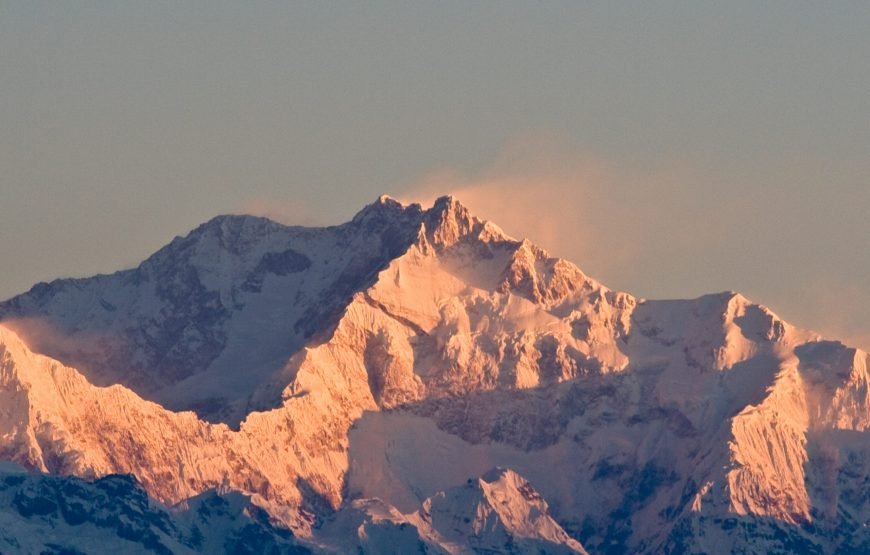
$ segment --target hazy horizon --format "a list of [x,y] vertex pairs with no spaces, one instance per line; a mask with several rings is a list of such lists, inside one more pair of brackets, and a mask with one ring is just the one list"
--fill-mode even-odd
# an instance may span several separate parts
[[425,200],[448,192],[513,236],[526,236],[610,286],[645,298],[686,297],[737,289],[795,324],[870,349],[870,259],[866,242],[870,234],[870,126],[869,5],[786,3],[710,5],[671,3],[594,6],[569,3],[406,3],[273,5],[217,2],[181,6],[23,3],[0,6],[0,165],[3,169],[0,209],[0,298],[9,298],[40,281],[110,272],[135,265],[157,249],[217,214],[249,212],[309,225],[341,223],[383,192],[404,200]]

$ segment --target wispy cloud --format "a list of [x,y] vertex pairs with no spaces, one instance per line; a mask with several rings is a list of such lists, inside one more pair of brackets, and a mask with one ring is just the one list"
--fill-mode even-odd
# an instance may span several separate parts
[[[406,188],[401,200],[430,204],[437,196],[449,193],[454,195],[477,215],[493,221],[512,236],[528,238],[556,255],[568,258],[600,273],[618,273],[642,253],[646,243],[653,240],[647,232],[662,216],[661,206],[671,206],[677,211],[685,203],[676,184],[687,182],[687,170],[671,168],[647,169],[643,175],[629,168],[621,167],[598,155],[573,149],[558,139],[548,136],[527,136],[509,143],[490,166],[472,174],[448,170],[435,172]],[[699,244],[716,233],[709,228],[691,234],[675,232],[676,224],[659,226],[666,237],[659,237],[684,248],[688,244]],[[669,213],[670,220],[679,220],[679,216]]]
[[796,261],[800,240],[781,224],[789,208],[784,207],[777,191],[746,185],[738,173],[704,171],[686,162],[673,162],[631,167],[573,147],[555,137],[531,136],[512,141],[491,164],[472,173],[443,169],[405,187],[399,199],[429,205],[438,195],[453,194],[477,215],[499,224],[510,236],[528,238],[554,254],[571,260],[608,285],[651,297],[685,297],[728,289],[742,290],[756,301],[767,304],[794,323],[855,346],[870,347],[870,302],[865,285],[843,285],[843,276],[822,276],[817,268],[809,284],[811,251]]
[[[604,194],[611,171],[604,161],[588,154],[567,152],[555,139],[532,137],[512,142],[490,166],[469,175],[448,169],[433,173],[407,188],[401,199],[429,205],[439,195],[453,194],[475,214],[498,224],[510,235],[529,239],[558,255],[578,260],[622,258],[630,250],[627,244],[615,250],[606,247],[596,237],[598,230],[594,216],[610,198]],[[601,256],[603,247],[607,249],[607,257]],[[604,209],[611,213],[613,207]]]

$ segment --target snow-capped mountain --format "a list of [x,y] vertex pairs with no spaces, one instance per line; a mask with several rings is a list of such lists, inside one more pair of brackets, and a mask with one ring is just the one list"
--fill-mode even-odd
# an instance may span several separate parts
[[106,276],[41,284],[0,306],[0,457],[34,470],[92,480],[111,474],[132,474],[154,501],[172,506],[213,490],[241,493],[295,536],[293,544],[325,552],[419,550],[430,553],[501,552],[857,552],[870,548],[870,452],[867,354],[790,326],[768,309],[732,292],[681,301],[648,301],[608,289],[574,266],[473,216],[453,197],[443,197],[428,209],[382,197],[344,225],[318,229],[281,226],[264,218],[219,216],[157,252],[137,268]]
[[323,526],[320,534],[337,542],[332,546],[340,551],[354,552],[358,546],[365,553],[458,553],[587,554],[580,543],[569,536],[549,514],[547,504],[528,482],[510,469],[493,468],[481,477],[437,493],[423,501],[417,510],[405,515],[395,507],[377,498],[366,498],[355,500]]
[[30,291],[3,304],[0,313],[15,326],[33,348],[79,368],[94,385],[121,384],[173,410],[193,410],[208,420],[237,424],[249,411],[272,406],[251,406],[253,398],[277,405],[276,392],[261,388],[313,335],[332,326],[353,293],[369,287],[380,269],[406,249],[422,216],[422,210],[404,210],[390,203],[379,203],[362,212],[348,224],[322,229],[283,226],[266,219],[247,216],[221,216],[199,227],[184,238],[177,238],[134,269],[88,279],[64,280],[34,286]]

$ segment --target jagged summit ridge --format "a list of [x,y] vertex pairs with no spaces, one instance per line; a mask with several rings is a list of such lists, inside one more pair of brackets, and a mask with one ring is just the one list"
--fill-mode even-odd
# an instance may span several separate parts
[[[491,247],[510,250],[516,245],[493,225],[472,216],[454,197],[441,197],[427,211],[417,204],[404,205],[384,195],[345,224],[324,228],[289,227],[260,217],[232,215],[216,217],[156,252],[137,268],[91,279],[61,280],[34,287],[31,291],[0,304],[0,319],[11,325],[35,348],[82,370],[91,382],[101,385],[122,383],[148,398],[174,409],[190,409],[211,420],[238,424],[249,411],[266,408],[275,402],[275,384],[289,358],[315,336],[327,336],[354,295],[372,285],[379,272],[414,246],[436,254],[460,242],[473,246],[471,256],[492,257]],[[502,289],[514,286],[507,277]]]
[[[0,418],[2,456],[41,471],[93,478],[113,473],[133,473],[152,497],[171,505],[213,489],[249,494],[253,503],[314,545],[344,552],[401,545],[461,554],[473,546],[520,551],[529,530],[548,531],[529,540],[550,550],[640,552],[744,550],[762,536],[765,551],[860,551],[866,544],[870,406],[866,354],[790,326],[768,309],[730,291],[689,300],[647,301],[611,290],[529,242],[514,240],[448,196],[427,208],[382,197],[344,224],[323,228],[290,227],[250,216],[219,217],[179,238],[134,269],[108,276],[46,284],[0,305],[0,394],[7,410]],[[500,513],[504,498],[514,510]]]

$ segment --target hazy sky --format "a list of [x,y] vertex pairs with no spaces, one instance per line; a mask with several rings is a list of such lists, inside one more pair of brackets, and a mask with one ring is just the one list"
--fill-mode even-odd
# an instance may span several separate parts
[[0,297],[9,297],[38,281],[128,268],[179,234],[220,213],[250,211],[298,223],[339,223],[384,191],[400,198],[426,199],[449,191],[515,236],[526,235],[610,285],[646,297],[687,297],[731,288],[769,306],[791,322],[870,348],[870,3],[866,2],[564,2],[159,2],[26,2],[0,2]]

